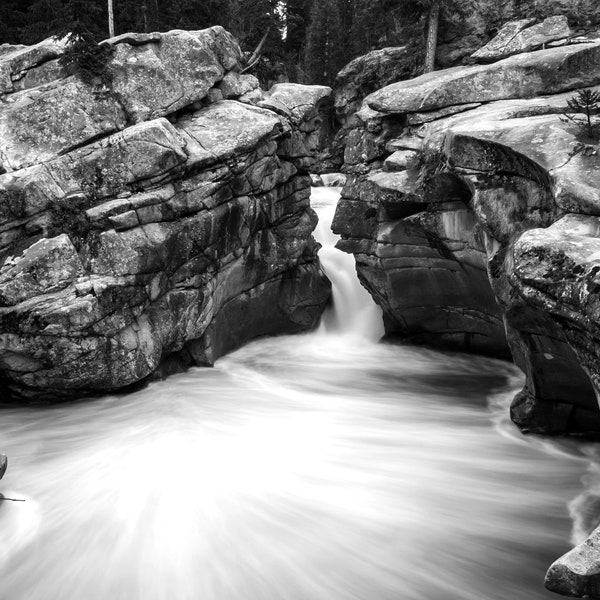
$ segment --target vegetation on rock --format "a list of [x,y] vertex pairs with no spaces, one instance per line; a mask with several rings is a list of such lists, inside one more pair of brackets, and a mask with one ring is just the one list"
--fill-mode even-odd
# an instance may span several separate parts
[[111,76],[107,69],[107,65],[113,53],[113,47],[108,44],[98,44],[89,30],[79,24],[75,30],[67,34],[67,46],[65,54],[60,57],[59,62],[66,72],[74,74],[89,85],[99,85],[110,86]]
[[600,112],[600,92],[595,92],[588,89],[585,89],[580,91],[570,99],[567,102],[568,107],[561,118],[562,122],[569,122],[575,124],[584,138],[588,141],[598,142],[600,139],[600,123],[592,118]]

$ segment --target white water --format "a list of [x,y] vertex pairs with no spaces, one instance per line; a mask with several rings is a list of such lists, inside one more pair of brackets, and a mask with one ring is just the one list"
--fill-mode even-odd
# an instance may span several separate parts
[[[218,361],[215,369],[194,369],[134,393],[44,409],[5,409],[0,412],[0,451],[9,455],[9,468],[0,489],[7,496],[27,498],[25,503],[0,502],[0,600],[547,600],[556,597],[543,589],[543,573],[552,560],[568,549],[574,517],[578,536],[597,521],[600,482],[593,447],[580,448],[518,435],[506,419],[508,401],[522,378],[512,365],[489,359],[374,343],[377,314],[353,317],[358,309],[351,301],[343,318],[329,315],[325,332],[260,340]],[[350,282],[345,261],[326,248],[332,259],[323,259],[332,276]],[[317,190],[316,204],[321,215],[330,211],[336,195],[332,190]]]
[[353,335],[374,342],[378,341],[384,334],[381,311],[358,281],[355,269],[355,263],[353,255],[342,252],[334,248],[338,238],[331,230],[330,226],[333,220],[339,188],[318,187],[312,189],[311,206],[319,213],[319,222],[314,234],[316,238],[323,245],[318,255],[332,283],[332,297],[334,309],[325,312],[318,332],[326,335]]

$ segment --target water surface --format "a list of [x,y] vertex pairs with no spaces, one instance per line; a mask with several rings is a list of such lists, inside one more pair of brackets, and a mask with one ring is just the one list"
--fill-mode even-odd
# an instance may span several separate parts
[[[600,502],[600,483],[593,446],[564,445],[518,434],[507,421],[507,406],[523,377],[508,363],[470,356],[374,343],[381,326],[367,295],[365,304],[351,300],[347,312],[330,313],[317,333],[259,340],[218,361],[214,369],[194,369],[126,396],[114,396],[42,409],[3,409],[0,413],[0,450],[10,456],[9,470],[0,485],[4,495],[28,499],[26,503],[0,503],[0,600],[542,600],[556,597],[543,589],[544,570],[595,522]],[[316,191],[315,205],[324,216],[336,200],[331,190]],[[337,278],[356,286],[344,258],[333,254]]]

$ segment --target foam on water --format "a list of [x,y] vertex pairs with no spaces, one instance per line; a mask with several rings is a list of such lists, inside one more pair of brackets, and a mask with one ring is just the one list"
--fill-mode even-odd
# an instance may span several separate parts
[[[381,320],[357,317],[354,308],[329,331],[259,340],[219,360],[214,369],[194,369],[126,396],[113,396],[41,409],[2,409],[0,448],[11,460],[0,492],[29,500],[21,505],[0,504],[0,599],[6,600],[410,600],[549,600],[555,596],[542,588],[546,566],[569,548],[572,523],[567,504],[581,528],[590,523],[593,502],[577,501],[581,494],[596,493],[598,479],[590,452],[551,451],[554,443],[521,436],[502,418],[523,377],[511,364],[484,358],[376,343]],[[326,189],[316,198],[330,209],[336,193]],[[363,330],[347,332],[359,321]]]

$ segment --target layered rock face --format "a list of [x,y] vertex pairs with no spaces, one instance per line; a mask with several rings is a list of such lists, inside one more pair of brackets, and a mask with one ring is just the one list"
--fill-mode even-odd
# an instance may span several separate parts
[[263,94],[255,77],[239,74],[240,49],[234,39],[220,26],[201,31],[122,36],[108,41],[115,48],[107,68],[110,84],[89,85],[63,73],[56,59],[64,52],[64,43],[51,40],[0,56],[0,267],[0,368],[4,389],[13,400],[40,400],[69,397],[127,386],[156,373],[167,373],[191,364],[204,365],[255,336],[305,330],[315,325],[328,298],[330,286],[319,266],[312,232],[317,220],[309,205],[309,170],[321,135],[322,107],[330,101],[328,87],[283,85]]
[[600,431],[597,395],[600,384],[598,291],[600,212],[600,162],[598,146],[583,138],[579,127],[560,118],[575,90],[600,84],[600,44],[593,41],[511,56],[493,64],[449,69],[385,87],[367,97],[359,114],[362,124],[351,133],[345,155],[346,168],[352,175],[342,194],[333,228],[344,237],[339,247],[355,255],[360,278],[383,309],[386,331],[411,341],[502,355],[508,348],[527,377],[525,386],[512,405],[512,417],[524,430],[548,433]]

